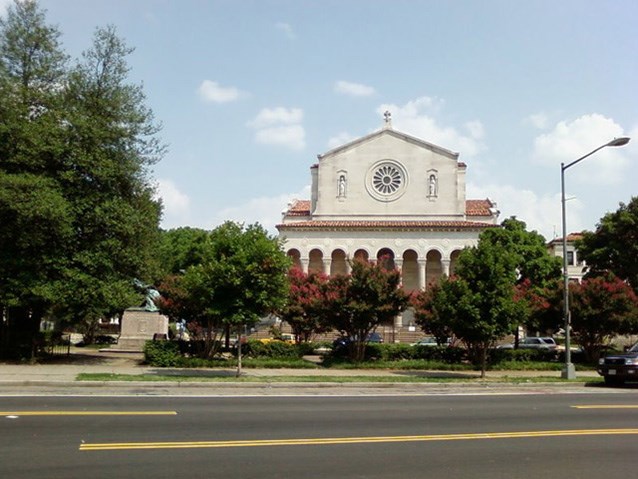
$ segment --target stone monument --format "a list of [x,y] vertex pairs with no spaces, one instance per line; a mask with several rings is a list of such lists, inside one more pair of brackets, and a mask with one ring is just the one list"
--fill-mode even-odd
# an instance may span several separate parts
[[168,338],[168,318],[160,313],[154,301],[159,297],[158,291],[153,287],[149,285],[145,285],[138,280],[134,280],[137,288],[145,292],[145,302],[139,307],[129,308],[125,310],[122,318],[120,335],[118,339],[118,343],[109,349],[109,351],[134,352],[142,352],[146,341],[155,339],[159,337],[164,339]]

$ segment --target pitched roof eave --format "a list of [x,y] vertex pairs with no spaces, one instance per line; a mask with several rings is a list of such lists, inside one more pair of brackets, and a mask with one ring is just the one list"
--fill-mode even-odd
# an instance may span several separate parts
[[473,230],[477,231],[489,228],[499,227],[499,225],[489,223],[466,221],[367,221],[350,220],[352,221],[303,221],[279,224],[275,226],[279,231],[302,230],[317,230],[330,231],[363,230],[367,231],[378,230],[415,231],[464,231]]

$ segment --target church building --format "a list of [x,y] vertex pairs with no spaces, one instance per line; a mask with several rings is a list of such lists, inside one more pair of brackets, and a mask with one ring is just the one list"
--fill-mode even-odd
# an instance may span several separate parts
[[403,287],[408,291],[423,289],[443,275],[454,273],[455,264],[462,249],[477,244],[479,234],[484,230],[496,226],[499,213],[494,202],[487,199],[466,199],[466,164],[459,161],[459,154],[393,129],[389,115],[386,111],[384,128],[317,156],[319,162],[311,166],[311,199],[294,200],[283,214],[282,223],[277,226],[285,251],[303,271],[320,271],[331,275],[349,272],[349,259],[360,258],[376,260],[382,258],[401,271]]

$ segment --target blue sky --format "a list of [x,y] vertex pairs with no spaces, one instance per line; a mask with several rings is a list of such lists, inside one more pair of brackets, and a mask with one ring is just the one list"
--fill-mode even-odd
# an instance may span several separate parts
[[[467,164],[467,199],[488,197],[498,202],[502,219],[514,215],[550,239],[560,234],[560,163],[573,160],[618,136],[633,136],[633,141],[623,148],[607,148],[567,171],[568,231],[592,230],[601,216],[637,195],[638,165],[638,3],[634,0],[436,0],[321,0],[207,0],[41,0],[49,21],[60,28],[65,49],[75,57],[88,47],[95,27],[112,23],[135,51],[129,58],[132,82],[143,82],[148,104],[164,126],[161,135],[170,151],[152,172],[165,206],[163,226],[168,228],[186,225],[211,228],[227,219],[261,223],[272,232],[289,200],[309,198],[310,166],[316,162],[316,155],[381,127],[385,109],[391,110],[394,128],[460,153],[460,160]],[[0,12],[10,2],[0,0]]]

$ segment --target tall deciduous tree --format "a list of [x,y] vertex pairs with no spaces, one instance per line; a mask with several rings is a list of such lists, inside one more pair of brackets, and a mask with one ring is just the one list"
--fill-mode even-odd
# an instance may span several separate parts
[[439,291],[434,300],[434,304],[439,314],[448,319],[450,328],[456,337],[466,344],[472,360],[481,367],[481,376],[485,375],[488,351],[495,341],[511,331],[512,326],[520,313],[521,306],[514,299],[514,286],[516,279],[517,258],[504,247],[500,245],[480,240],[477,247],[464,250],[460,255],[455,277],[441,281]]
[[187,314],[186,321],[202,321],[206,326],[206,341],[209,346],[204,354],[208,356],[214,354],[215,336],[219,329],[226,326],[238,330],[255,324],[260,318],[281,308],[285,302],[288,292],[287,272],[291,262],[281,249],[279,241],[270,235],[258,224],[245,226],[232,222],[227,222],[210,232],[202,262],[190,266],[180,275],[170,283],[170,288],[162,285],[161,289],[174,304],[160,303],[160,309],[174,314]]
[[62,111],[59,90],[65,79],[67,58],[59,42],[60,32],[45,23],[44,13],[34,1],[21,1],[10,6],[5,17],[0,19],[0,139],[0,217],[3,232],[0,236],[0,314],[5,320],[0,322],[0,350],[21,354],[33,354],[40,321],[55,295],[50,283],[58,276],[61,260],[58,256],[58,250],[70,240],[73,210],[50,172],[59,168],[60,154],[64,146],[64,137],[61,125]]
[[518,319],[514,326],[515,342],[517,347],[519,323],[525,325],[528,331],[537,331],[542,329],[542,322],[535,317],[529,303],[531,295],[552,283],[561,276],[561,259],[549,254],[544,237],[535,231],[527,231],[525,222],[512,217],[503,221],[500,228],[488,229],[480,235],[481,242],[488,242],[502,247],[514,258],[517,274],[516,281],[517,293],[514,298],[521,304]]
[[349,346],[351,359],[358,361],[363,361],[368,335],[380,325],[391,323],[398,314],[405,310],[409,300],[407,295],[400,287],[400,274],[398,270],[387,270],[381,262],[377,263],[355,260],[352,264],[352,269],[350,275],[338,275],[329,279],[324,288],[322,315],[327,326],[338,331],[344,336],[350,338]]
[[[46,24],[44,13],[34,0],[16,0],[0,25],[0,151],[0,211],[4,234],[0,240],[0,300],[12,332],[23,331],[25,337],[34,338],[42,315],[53,306],[56,316],[73,322],[92,321],[113,314],[136,302],[131,279],[146,276],[157,237],[160,209],[149,180],[148,167],[161,157],[163,150],[156,135],[159,129],[145,105],[141,87],[127,83],[128,69],[125,58],[131,51],[110,27],[97,30],[92,46],[74,68],[68,69],[67,58],[58,41],[59,32]],[[5,345],[15,336],[0,331]]]
[[589,277],[611,272],[618,277],[628,282],[638,294],[638,197],[633,197],[628,204],[621,203],[617,211],[606,214],[600,221],[595,232],[585,232],[582,239],[577,245],[579,256],[585,260],[590,269]]

